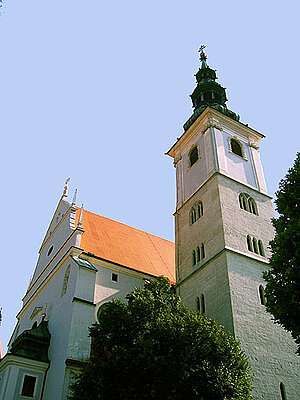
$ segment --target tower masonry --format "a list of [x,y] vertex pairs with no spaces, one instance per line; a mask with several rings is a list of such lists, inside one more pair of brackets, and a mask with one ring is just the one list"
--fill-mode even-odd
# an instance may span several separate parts
[[177,199],[175,219],[176,280],[178,293],[187,306],[217,320],[233,335],[241,341],[242,347],[249,358],[253,373],[253,399],[293,399],[300,398],[299,360],[295,354],[296,347],[289,333],[279,326],[273,323],[270,316],[265,310],[263,271],[268,270],[268,260],[270,256],[269,243],[274,234],[272,223],[273,211],[271,198],[268,194],[260,159],[258,143],[265,136],[239,121],[240,117],[226,107],[226,90],[216,82],[216,72],[207,65],[206,56],[202,49],[201,58],[201,66],[196,75],[197,86],[191,96],[194,107],[194,113],[184,125],[184,132],[167,154],[174,158],[174,165],[176,169]]

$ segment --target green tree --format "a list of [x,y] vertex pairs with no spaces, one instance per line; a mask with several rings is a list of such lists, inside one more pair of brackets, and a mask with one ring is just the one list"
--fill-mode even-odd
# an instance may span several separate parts
[[188,311],[179,298],[173,292],[168,280],[160,277],[158,280],[147,282],[144,288],[138,288],[128,294],[126,303],[116,300],[111,301],[101,310],[100,321],[90,329],[93,344],[91,359],[72,385],[73,394],[69,399],[76,400],[179,400],[250,399],[251,387],[248,362],[237,341],[213,320],[195,312]]
[[284,326],[286,330],[290,331],[298,346],[297,352],[300,356],[300,154],[299,152],[292,168],[290,168],[285,178],[280,181],[279,189],[276,193],[276,209],[279,213],[279,217],[272,220],[275,231],[275,237],[270,243],[272,254],[270,261],[270,265],[271,269],[264,273],[264,278],[267,282],[265,290],[266,304],[266,308],[274,317],[274,321]]

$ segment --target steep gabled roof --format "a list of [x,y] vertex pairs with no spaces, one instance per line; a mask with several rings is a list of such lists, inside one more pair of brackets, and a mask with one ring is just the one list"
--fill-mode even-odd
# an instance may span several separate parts
[[[84,232],[82,238],[80,247],[86,252],[92,253],[98,257],[150,275],[159,276],[163,275],[169,278],[172,283],[175,283],[175,247],[174,243],[156,236],[126,225],[122,223],[109,219],[83,209],[83,218],[82,222]],[[78,208],[76,215],[77,219],[80,211]]]

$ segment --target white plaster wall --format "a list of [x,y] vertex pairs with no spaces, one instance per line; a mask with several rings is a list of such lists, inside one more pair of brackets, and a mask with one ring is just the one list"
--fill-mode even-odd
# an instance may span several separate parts
[[[94,321],[94,314],[95,307],[93,303],[94,298],[96,271],[80,267],[79,266],[76,285],[72,307],[72,318],[67,353],[67,358],[84,361],[88,359],[90,355],[90,340],[88,327],[89,329]],[[86,302],[92,303],[90,305]]]
[[[95,294],[94,301],[96,304],[95,315],[95,319],[97,319],[96,315],[99,308],[102,304],[112,299],[116,299],[125,300],[126,294],[130,292],[134,289],[138,287],[142,287],[144,284],[144,275],[136,273],[132,271],[122,268],[122,269],[112,265],[110,269],[107,262],[105,266],[97,265],[98,270],[96,280]],[[118,274],[118,282],[112,281],[112,273]]]
[[[49,322],[48,326],[51,336],[51,341],[48,354],[50,361],[50,368],[47,375],[45,389],[44,400],[60,399],[64,373],[65,363],[72,317],[72,301],[74,294],[77,281],[78,267],[73,260],[69,258],[53,272],[51,278],[44,287],[40,289],[38,293],[26,304],[25,308],[21,313],[19,334],[26,329],[30,329],[34,321],[40,322],[41,318],[41,312],[35,320],[29,319],[35,307],[44,307],[47,302],[48,305],[46,311],[47,316],[46,318]],[[67,290],[64,296],[61,297],[66,268],[70,265],[70,272]]]
[[259,150],[257,149],[251,148],[250,151],[252,156],[253,162],[255,166],[258,183],[259,188],[262,193],[266,193],[267,195],[267,186],[265,181],[263,169],[262,164],[260,159]]
[[95,307],[92,305],[75,301],[74,300],[72,310],[72,321],[71,323],[69,339],[67,347],[67,353],[66,358],[74,359],[76,360],[85,361],[89,359],[90,353],[91,340],[89,336],[89,332],[88,328],[93,324],[94,320],[94,311]]
[[[210,172],[212,167],[208,161],[208,160],[212,159],[213,156],[210,136],[208,131],[203,135],[200,129],[196,135],[195,135],[193,140],[190,141],[182,152],[182,176],[183,180],[182,184],[184,193],[182,197],[184,202],[191,196],[208,177],[208,168]],[[191,167],[189,167],[189,151],[196,143],[199,147],[200,159]]]
[[[215,129],[215,133],[217,141],[219,165],[222,166],[222,170],[231,177],[236,180],[256,188],[259,189],[256,182],[256,178],[255,171],[252,164],[251,159],[250,151],[249,150],[248,139],[241,135],[231,132],[226,129],[219,131]],[[246,160],[230,152],[229,143],[230,138],[236,138],[240,141],[243,146],[246,158]]]
[[[74,231],[74,229],[70,226],[74,216],[74,212],[69,210],[70,206],[66,201],[61,201],[57,210],[54,216],[54,219],[49,229],[53,229],[53,232],[51,237],[48,236],[46,243],[40,252],[36,267],[34,272],[32,281],[30,286],[32,286],[46,266],[47,266],[56,255],[59,250],[65,242]],[[54,232],[54,229],[56,227],[56,218],[55,216],[59,213],[64,214],[64,218],[59,220],[58,224],[59,225]],[[48,252],[51,246],[53,246],[53,250],[48,257]],[[72,245],[75,245],[75,238],[73,238]]]

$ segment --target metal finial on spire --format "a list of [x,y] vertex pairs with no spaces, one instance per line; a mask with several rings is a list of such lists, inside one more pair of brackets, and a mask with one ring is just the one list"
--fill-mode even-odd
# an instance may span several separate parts
[[77,193],[77,189],[75,189],[75,190],[72,202],[72,206],[75,206],[76,202]]
[[70,177],[68,178],[67,179],[65,183],[63,194],[63,196],[67,197],[68,195],[68,182],[70,181]]
[[82,224],[83,212],[83,204],[82,204],[80,212],[79,220],[78,223],[77,228],[82,228]]
[[208,66],[206,62],[207,58],[206,54],[205,54],[204,50],[206,47],[205,45],[201,45],[198,51],[200,54],[201,69],[209,68],[208,67]]
[[204,50],[206,47],[205,45],[201,45],[198,51],[200,54],[200,61],[206,61],[207,59],[207,57],[205,53],[204,54]]

